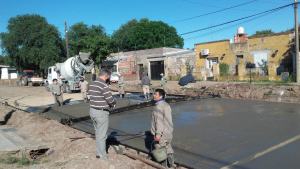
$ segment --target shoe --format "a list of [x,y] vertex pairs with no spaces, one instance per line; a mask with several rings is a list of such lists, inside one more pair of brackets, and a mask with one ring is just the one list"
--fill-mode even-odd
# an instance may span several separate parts
[[60,102],[60,106],[63,106],[63,102]]
[[167,160],[171,168],[172,167],[176,167],[174,163],[174,155],[172,154],[168,154],[167,156]]
[[96,158],[100,158],[100,156],[96,156]]

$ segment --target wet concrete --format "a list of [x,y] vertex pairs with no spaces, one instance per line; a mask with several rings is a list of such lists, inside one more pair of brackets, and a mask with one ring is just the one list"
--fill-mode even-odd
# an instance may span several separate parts
[[[300,140],[296,140],[284,146],[278,148],[257,158],[252,159],[253,156],[294,137],[300,135],[300,106],[296,104],[268,102],[243,100],[221,99],[203,99],[179,103],[171,104],[173,117],[174,131],[174,136],[172,144],[175,151],[175,156],[176,162],[196,168],[218,168],[229,166],[238,161],[244,162],[231,168],[271,168],[287,168],[300,168],[300,163],[299,159],[300,155],[299,148]],[[110,139],[120,141],[120,142],[145,151],[150,151],[153,137],[149,135],[129,137],[131,136],[113,136],[115,135],[143,133],[150,130],[151,114],[153,107],[148,107],[118,114],[114,114],[110,115],[109,128],[108,134]],[[88,116],[89,108],[89,103],[82,103],[60,107],[52,107],[48,112],[44,113],[45,117],[57,120],[67,116],[76,117]],[[73,127],[90,133],[94,133],[93,123],[89,120],[82,122],[76,123]],[[129,99],[119,99],[118,96],[114,96],[118,102],[116,108],[125,106],[129,104]],[[142,95],[136,93],[131,99],[130,104],[136,104],[143,100]],[[286,160],[290,164],[285,164]]]
[[[230,166],[234,163],[240,161],[236,166],[232,166],[232,168],[300,168],[300,158],[299,148],[300,140],[297,139],[286,145],[277,147],[276,146],[300,134],[300,106],[296,104],[268,102],[243,100],[221,99],[204,99],[192,101],[171,104],[173,112],[174,136],[172,144],[175,152],[175,158],[177,162],[196,168],[220,168]],[[153,136],[140,136],[130,137],[118,136],[114,137],[115,134],[134,134],[151,130],[150,127],[151,114],[153,107],[150,107],[125,113],[110,115],[110,122],[108,134],[110,135],[109,139],[115,139],[123,143],[146,151],[150,151],[150,144],[153,140]],[[91,121],[86,121],[75,124],[75,128],[89,132],[94,133],[93,125]],[[254,158],[257,153],[265,151],[274,146],[275,148],[261,156]]]

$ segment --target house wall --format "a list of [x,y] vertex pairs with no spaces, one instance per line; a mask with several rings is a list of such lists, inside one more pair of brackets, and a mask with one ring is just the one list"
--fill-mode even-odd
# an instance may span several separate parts
[[[293,34],[285,33],[281,33],[277,34],[273,34],[265,36],[253,37],[249,37],[247,42],[234,43],[230,43],[230,40],[226,40],[195,44],[196,54],[197,73],[202,72],[202,74],[206,74],[205,68],[206,64],[205,59],[207,58],[216,57],[219,59],[219,63],[227,63],[230,67],[230,73],[233,75],[237,75],[237,65],[241,62],[244,66],[248,62],[254,63],[255,60],[258,61],[258,58],[265,57],[267,58],[269,64],[271,63],[277,68],[276,73],[283,69],[283,63],[286,59],[289,48],[289,43],[293,37]],[[209,49],[210,55],[208,56],[200,56],[201,49]],[[259,68],[252,70],[259,75],[263,75],[264,72]],[[273,77],[269,77],[269,79],[278,79],[278,77]],[[272,74],[272,76],[274,75],[274,72],[268,72]],[[240,76],[238,78],[246,78]],[[243,57],[238,59],[237,57]]]
[[[182,69],[186,69],[187,64],[189,64],[192,70],[192,73],[195,78],[197,70],[196,67],[196,56],[195,58],[196,52],[192,52],[194,53],[183,54],[181,55],[171,56],[166,58],[167,60],[167,74],[170,80],[171,79],[178,79],[178,78],[186,75],[186,73],[182,74],[182,73]],[[185,71],[183,71],[183,72],[187,72]]]

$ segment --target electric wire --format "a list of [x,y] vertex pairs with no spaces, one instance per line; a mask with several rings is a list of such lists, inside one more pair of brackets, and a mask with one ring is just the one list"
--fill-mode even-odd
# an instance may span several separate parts
[[211,12],[204,14],[198,16],[192,17],[189,18],[176,21],[170,22],[168,24],[180,22],[193,19],[209,15],[217,13],[231,9],[241,6],[251,3],[258,1],[259,0],[254,0],[250,1],[246,3],[241,4],[234,6],[222,9],[217,11]]
[[[189,38],[186,38],[184,39],[185,41],[197,39],[203,37],[208,36],[215,33],[225,30],[230,28],[235,27],[244,23],[250,22],[254,20],[265,16],[270,14],[272,13],[268,13],[264,14],[264,15],[249,19],[245,21],[241,22],[238,23],[224,28],[213,31],[209,33],[204,34],[197,36]],[[265,21],[266,21],[276,16],[282,12],[279,12],[279,13],[271,17],[270,17],[262,22],[261,22],[250,28],[248,29],[251,29],[255,27],[260,24],[265,23]],[[280,11],[278,10],[274,12]],[[284,11],[283,9],[282,13]]]
[[[229,24],[235,22],[246,19],[260,15],[270,12],[272,12],[288,7],[292,5],[294,5],[294,3],[286,5],[276,8],[266,11],[252,15],[237,19],[223,23],[219,24],[204,28],[188,32],[180,34],[178,35],[180,36],[189,34],[205,30],[210,29],[212,28],[221,26]],[[298,3],[299,5],[299,2]]]

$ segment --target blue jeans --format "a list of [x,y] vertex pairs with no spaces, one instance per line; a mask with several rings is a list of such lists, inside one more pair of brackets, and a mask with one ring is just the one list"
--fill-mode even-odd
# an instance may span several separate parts
[[91,107],[90,110],[90,116],[93,122],[95,130],[96,144],[96,156],[98,156],[101,158],[107,158],[106,145],[107,133],[109,121],[109,113],[110,112],[106,111],[95,109]]

